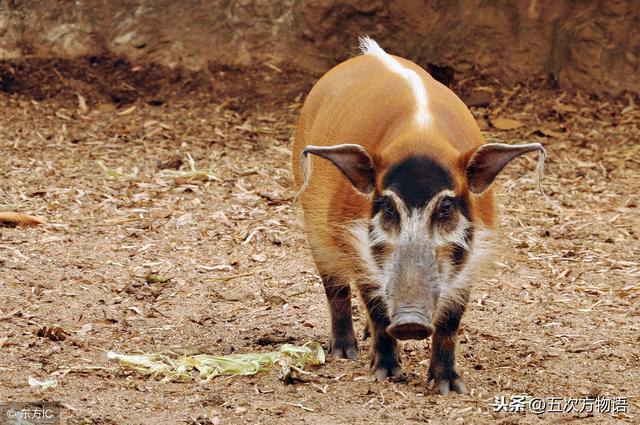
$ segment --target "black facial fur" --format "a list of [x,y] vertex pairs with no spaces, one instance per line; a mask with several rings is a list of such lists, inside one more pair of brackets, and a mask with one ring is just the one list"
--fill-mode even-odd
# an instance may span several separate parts
[[472,221],[471,216],[469,205],[469,197],[468,199],[469,194],[464,192],[461,196],[456,198],[455,200],[456,206],[459,210],[461,213],[467,220]]
[[453,189],[453,179],[449,172],[439,164],[426,156],[414,156],[406,159],[390,168],[383,180],[383,186],[392,190],[399,195],[399,196],[409,208],[419,208],[424,207],[435,194],[445,189]]
[[[459,270],[462,266],[466,260],[468,255],[468,251],[462,245],[455,244],[453,250],[452,258],[452,262],[455,268]],[[469,247],[473,239],[473,229],[474,228],[470,227],[465,230],[465,241]]]
[[400,217],[397,208],[393,199],[387,196],[381,196],[377,195],[374,199],[372,209],[372,216],[375,216],[378,212],[382,212],[382,217],[381,224],[384,229],[388,231],[398,230],[400,227]]
[[383,267],[388,248],[386,244],[381,243],[371,246],[372,255],[376,264],[381,268]]
[[444,197],[439,206],[433,211],[431,219],[432,225],[444,225],[453,228],[456,224],[455,215],[453,212],[447,216],[442,215],[442,207],[444,202],[450,202],[452,206],[452,211],[459,211],[468,221],[472,221],[470,215],[468,199],[466,193],[461,196],[455,198],[447,197],[449,196]]

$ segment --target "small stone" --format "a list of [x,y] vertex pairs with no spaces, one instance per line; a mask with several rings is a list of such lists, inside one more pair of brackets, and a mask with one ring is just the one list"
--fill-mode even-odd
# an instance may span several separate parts
[[305,283],[297,283],[299,284],[295,284],[288,287],[284,290],[284,294],[287,296],[293,296],[301,294],[307,291],[309,286]]
[[267,261],[267,257],[266,254],[262,253],[258,254],[255,254],[251,256],[251,259],[256,262],[261,263],[262,263]]
[[493,99],[493,95],[485,90],[476,90],[471,91],[468,95],[464,97],[464,103],[469,107],[487,107],[492,103]]

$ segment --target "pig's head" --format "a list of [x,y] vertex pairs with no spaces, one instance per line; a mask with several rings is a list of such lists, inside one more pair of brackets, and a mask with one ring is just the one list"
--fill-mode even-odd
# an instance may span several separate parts
[[468,292],[466,277],[479,253],[482,233],[493,219],[493,208],[490,194],[481,195],[488,190],[494,179],[507,163],[521,154],[537,150],[545,152],[540,144],[513,145],[499,144],[486,144],[462,154],[448,152],[438,158],[425,154],[410,154],[397,161],[372,156],[361,146],[348,144],[326,147],[307,146],[303,154],[313,153],[333,162],[360,193],[365,194],[370,206],[371,215],[367,226],[356,228],[356,245],[365,265],[366,275],[386,305],[390,323],[386,331],[398,339],[425,339],[433,333],[440,313],[447,307],[462,303]]

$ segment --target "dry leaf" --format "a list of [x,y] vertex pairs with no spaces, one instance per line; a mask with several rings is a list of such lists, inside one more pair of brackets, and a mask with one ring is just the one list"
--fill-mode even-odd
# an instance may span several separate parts
[[100,103],[95,106],[95,109],[102,113],[105,113],[112,112],[116,110],[116,106],[110,103]]
[[153,218],[162,219],[170,217],[172,214],[172,212],[168,210],[152,210],[149,212],[149,216]]
[[554,109],[559,112],[578,112],[578,109],[574,106],[560,103],[556,103],[558,104],[554,105]]
[[78,94],[77,93],[78,102],[78,106],[81,112],[87,112],[88,109],[85,98],[82,95]]
[[72,118],[64,113],[60,111],[56,111],[55,114],[55,115],[64,120],[68,120],[66,121],[72,120]]
[[[28,384],[31,386],[37,386],[42,388],[43,389],[56,388],[58,383],[55,379],[50,379],[42,381],[39,380],[29,375],[28,380]],[[20,423],[24,423],[21,420]]]
[[103,171],[105,175],[112,179],[119,180],[130,180],[136,178],[138,174],[139,169],[135,166],[131,173],[126,173],[120,168],[114,169],[109,167],[105,165],[103,161],[99,160],[98,159],[97,163]]
[[484,118],[476,118],[476,122],[478,126],[481,131],[486,131],[489,127],[488,123],[487,122]]
[[45,326],[42,327],[36,331],[36,335],[43,338],[48,338],[53,341],[63,341],[67,338],[67,334],[65,330],[61,327],[56,325],[51,327]]
[[271,296],[269,296],[265,297],[264,301],[269,304],[273,306],[279,306],[283,305],[287,303],[285,299],[279,296],[275,295]]
[[15,212],[0,212],[0,225],[2,225],[14,227],[19,225],[22,226],[33,226],[43,224],[47,221],[43,218]]
[[134,105],[130,107],[117,113],[117,115],[121,116],[128,115],[134,112],[136,108],[136,105]]
[[189,213],[186,213],[176,219],[176,227],[181,227],[190,224],[194,223],[193,214]]
[[160,283],[161,284],[169,282],[172,278],[171,277],[167,277],[155,274],[149,274],[145,276],[145,279],[146,283],[151,284],[156,284]]
[[519,121],[511,119],[505,118],[495,118],[490,121],[493,127],[500,130],[511,130],[519,128],[525,125]]
[[256,343],[261,346],[277,344],[288,343],[294,342],[296,339],[290,336],[287,336],[282,333],[275,332],[273,333],[269,333],[257,339]]
[[566,135],[563,133],[549,129],[541,128],[535,132],[539,135],[550,137],[558,138],[562,138]]
[[198,180],[207,181],[209,180],[220,181],[213,171],[208,169],[196,169],[195,161],[190,154],[187,154],[187,162],[190,169],[184,171],[167,169],[163,169],[160,174],[160,178],[164,179],[171,178],[177,180],[178,178],[182,178],[190,180]]
[[183,160],[179,157],[174,157],[162,162],[158,161],[158,168],[161,170],[169,169],[178,170],[183,164]]

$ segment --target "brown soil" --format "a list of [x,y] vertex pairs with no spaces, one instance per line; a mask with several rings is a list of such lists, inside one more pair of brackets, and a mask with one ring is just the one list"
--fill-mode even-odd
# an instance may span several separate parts
[[[91,58],[75,61],[3,63],[0,67],[2,113],[0,117],[0,208],[46,217],[48,224],[34,228],[0,228],[0,401],[44,399],[63,403],[64,424],[360,423],[531,423],[580,421],[584,423],[635,423],[639,420],[640,264],[639,258],[640,111],[634,98],[595,100],[546,89],[542,83],[505,88],[466,79],[457,89],[468,98],[490,106],[472,108],[482,127],[497,117],[517,119],[525,125],[509,132],[487,127],[487,136],[508,141],[539,140],[548,147],[549,157],[544,185],[549,201],[536,192],[533,157],[510,165],[499,180],[502,230],[492,274],[476,282],[460,338],[458,366],[470,391],[468,395],[434,396],[425,381],[429,350],[426,342],[408,342],[402,347],[405,382],[372,383],[368,370],[368,342],[362,342],[358,361],[330,361],[292,385],[282,384],[274,373],[196,383],[162,383],[122,369],[106,359],[105,352],[243,353],[278,349],[278,345],[264,346],[263,337],[276,334],[300,344],[310,340],[327,341],[328,331],[324,294],[291,205],[290,147],[296,116],[314,76],[273,69],[211,69],[207,74],[185,75],[155,68],[131,69],[128,63],[102,58],[95,67]],[[629,414],[615,416],[599,414],[494,414],[490,406],[496,394],[570,397],[629,397]],[[200,168],[212,168],[221,181],[197,182],[160,180],[158,163],[191,154]],[[108,179],[96,161],[129,173],[139,168],[137,176],[123,180]],[[56,389],[43,390],[27,385],[28,376],[58,379]],[[172,278],[167,283],[146,282],[150,273]],[[363,331],[363,310],[357,306],[356,331]],[[86,101],[87,109],[79,107],[78,94]],[[69,337],[50,338],[60,334],[59,325]]]
[[209,99],[220,103],[224,101],[233,103],[231,110],[241,110],[250,109],[252,103],[279,104],[289,101],[310,87],[310,76],[298,70],[290,69],[285,72],[273,65],[272,72],[257,68],[240,68],[214,64],[209,65],[206,72],[193,72],[182,69],[173,70],[154,63],[135,65],[123,58],[105,55],[83,57],[74,59],[54,58],[26,58],[14,61],[0,61],[0,93],[17,94],[39,101],[51,99],[64,103],[75,102],[79,93],[90,103],[110,102],[118,106],[127,105],[137,101],[146,103],[151,106],[160,106],[168,99],[183,98],[189,96]]

